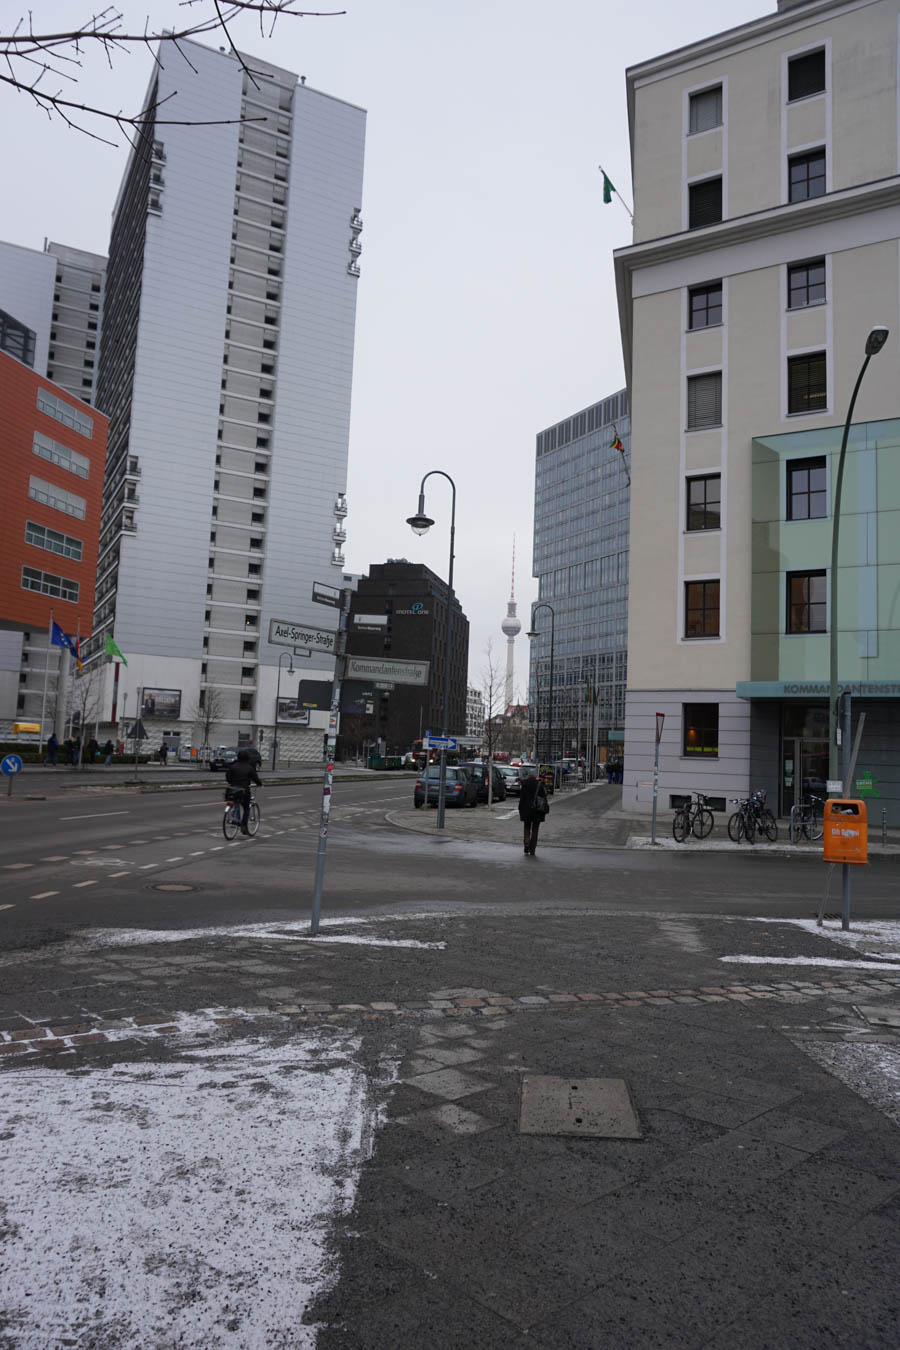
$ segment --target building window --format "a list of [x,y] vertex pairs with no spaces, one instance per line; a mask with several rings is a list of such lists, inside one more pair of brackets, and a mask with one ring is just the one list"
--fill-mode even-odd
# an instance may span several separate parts
[[696,229],[722,221],[722,177],[715,177],[689,185],[689,229]]
[[37,390],[37,408],[48,415],[87,438],[92,438],[93,432],[93,419],[87,416],[74,407],[42,387]]
[[29,482],[29,497],[47,506],[83,520],[86,515],[86,500],[31,475]]
[[718,637],[720,632],[719,612],[720,584],[717,580],[698,581],[685,583],[685,637],[689,639],[700,638]]
[[821,519],[827,516],[827,477],[826,458],[822,456],[793,461],[787,463],[787,520]]
[[705,758],[718,757],[719,705],[714,703],[682,704],[683,755],[687,757],[701,756]]
[[89,478],[90,464],[89,459],[70,448],[57,442],[44,434],[36,431],[33,438],[33,452],[37,455],[74,473],[78,476],[85,479]]
[[824,633],[826,629],[827,606],[826,597],[826,573],[824,569],[810,572],[793,572],[787,574],[787,632],[792,634],[815,633]]
[[75,581],[29,567],[23,567],[21,583],[22,588],[38,592],[42,594],[74,602],[78,602],[79,594],[79,584]]
[[723,108],[722,85],[692,94],[689,101],[689,133],[694,134],[708,130],[721,125]]
[[788,358],[788,414],[806,414],[825,411],[827,406],[826,367],[826,352],[817,352]]
[[722,387],[722,376],[720,371],[707,374],[688,377],[687,386],[687,430],[707,428],[721,425],[722,415],[721,405]]
[[721,501],[721,474],[712,474],[687,479],[687,531],[720,529]]
[[797,309],[825,303],[826,297],[825,268],[825,259],[818,259],[788,266],[787,272],[788,280],[788,309]]
[[720,280],[703,286],[691,288],[689,292],[689,329],[694,330],[722,324],[722,284]]
[[241,694],[240,699],[240,712],[252,712],[252,708],[253,698],[252,694]]
[[82,541],[59,532],[29,520],[26,524],[25,539],[27,543],[70,558],[75,561],[81,562],[83,549]]
[[825,91],[825,50],[824,48],[789,59],[788,64],[788,101],[793,102]]
[[790,157],[788,162],[789,174],[789,202],[798,202],[824,195],[826,190],[825,148],[815,151]]
[[0,309],[0,351],[4,351],[23,362],[26,366],[33,367],[35,351],[35,332],[8,313]]

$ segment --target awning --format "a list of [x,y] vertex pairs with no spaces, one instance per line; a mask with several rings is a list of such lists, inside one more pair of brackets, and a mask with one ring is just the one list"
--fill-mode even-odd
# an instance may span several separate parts
[[[736,683],[735,691],[738,698],[747,700],[828,698],[830,690],[828,681],[808,682],[745,681]],[[900,698],[900,682],[880,681],[838,682],[838,693],[849,692],[853,698]]]

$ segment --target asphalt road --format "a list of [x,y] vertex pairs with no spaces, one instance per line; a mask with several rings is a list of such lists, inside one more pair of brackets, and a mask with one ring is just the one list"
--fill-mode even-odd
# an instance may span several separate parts
[[[0,805],[0,948],[37,945],[89,926],[192,928],[213,924],[304,918],[311,904],[322,786],[272,783],[258,792],[264,822],[256,839],[227,843],[221,834],[222,793],[197,788],[168,793],[145,793],[124,787],[114,791],[56,782],[44,800],[28,800],[23,790]],[[411,805],[412,781],[336,782],[328,841],[324,913],[333,916],[422,910],[456,913],[487,903],[549,901],[592,910],[639,912],[671,903],[679,912],[805,917],[818,907],[827,875],[820,860],[733,855],[685,856],[589,847],[599,799],[591,792],[563,803],[560,808],[583,818],[580,848],[542,847],[536,859],[523,858],[520,847],[489,842],[477,843],[399,829],[385,819]],[[890,863],[855,870],[853,892],[855,917],[886,918],[896,916],[897,874]],[[839,909],[838,880],[827,909]]]

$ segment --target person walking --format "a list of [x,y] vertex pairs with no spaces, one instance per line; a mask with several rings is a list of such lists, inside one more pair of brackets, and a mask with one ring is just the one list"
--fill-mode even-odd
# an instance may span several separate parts
[[46,745],[47,753],[46,763],[54,767],[58,766],[59,743],[55,733],[51,733]]
[[549,812],[549,801],[544,783],[536,774],[532,774],[522,782],[519,804],[519,815],[524,827],[524,854],[533,856],[536,850],[539,826]]
[[73,767],[78,767],[80,759],[82,744],[80,736],[76,736],[72,741],[71,762]]
[[103,748],[103,752],[105,757],[103,765],[107,767],[111,765],[112,756],[114,751],[114,746],[112,740],[108,739]]
[[167,743],[163,742],[160,747],[159,752],[159,762],[162,767],[166,767],[168,754],[168,747]]
[[94,736],[92,736],[89,741],[87,746],[88,762],[92,767],[94,763],[96,755],[99,750],[99,744]]
[[262,786],[247,749],[243,748],[238,753],[236,761],[226,767],[226,782],[232,787],[241,791],[242,795],[242,812],[241,833],[249,835],[248,824],[251,795],[251,784]]

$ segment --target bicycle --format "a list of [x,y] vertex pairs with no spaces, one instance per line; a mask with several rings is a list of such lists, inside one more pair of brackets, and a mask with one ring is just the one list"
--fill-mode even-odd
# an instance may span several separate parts
[[772,811],[765,805],[768,792],[764,789],[758,789],[751,796],[750,800],[755,819],[756,830],[759,835],[764,835],[769,842],[776,842],[778,837],[778,827],[776,819]]
[[[226,802],[223,816],[222,827],[224,836],[229,842],[235,839],[240,830],[243,811],[243,793],[241,789],[226,788]],[[260,824],[260,814],[258,805],[251,791],[247,823],[248,833],[252,836],[256,835]]]
[[728,820],[728,832],[730,840],[739,843],[744,839],[751,845],[755,842],[757,835],[764,836],[771,842],[776,842],[778,834],[777,822],[772,812],[765,805],[767,794],[765,789],[757,789],[747,799],[733,798],[729,799],[737,804],[737,809]]
[[714,817],[712,811],[707,807],[705,794],[696,792],[696,802],[689,801],[676,810],[673,820],[673,834],[676,842],[684,842],[689,834],[701,840],[710,834],[714,825]]
[[792,808],[791,815],[791,841],[796,843],[802,833],[810,841],[817,841],[821,839],[824,831],[823,822],[824,799],[811,793],[808,798]]

